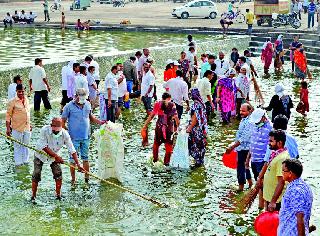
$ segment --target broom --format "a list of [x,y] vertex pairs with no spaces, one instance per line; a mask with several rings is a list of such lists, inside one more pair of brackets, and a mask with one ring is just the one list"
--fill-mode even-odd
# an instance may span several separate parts
[[259,86],[254,76],[253,75],[252,79],[254,86],[256,101],[257,101],[261,104],[263,105],[264,104],[264,100]]
[[238,205],[237,208],[241,213],[246,213],[247,211],[250,207],[256,198],[259,192],[260,188],[252,188],[246,193],[244,195],[239,201],[237,205]]

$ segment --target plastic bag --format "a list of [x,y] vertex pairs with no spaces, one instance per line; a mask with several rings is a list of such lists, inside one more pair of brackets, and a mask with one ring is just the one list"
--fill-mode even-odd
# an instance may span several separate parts
[[176,144],[174,148],[170,163],[170,166],[174,167],[183,168],[189,168],[190,165],[189,160],[188,140],[188,133],[184,132],[186,131],[183,131],[179,132],[177,137]]
[[104,120],[103,121],[107,120],[107,106],[106,106],[104,94],[100,94],[99,96],[99,100],[100,114],[100,120]]
[[115,178],[121,181],[121,172],[123,171],[124,153],[124,147],[122,135],[123,128],[122,124],[113,123],[109,122],[101,126],[100,129],[95,131],[94,135],[97,141],[98,153],[98,176],[104,179],[111,178]]

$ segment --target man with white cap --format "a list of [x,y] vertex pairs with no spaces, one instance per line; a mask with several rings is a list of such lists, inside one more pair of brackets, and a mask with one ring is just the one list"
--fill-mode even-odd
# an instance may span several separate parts
[[64,162],[62,158],[58,153],[63,146],[66,146],[74,161],[77,167],[81,171],[85,170],[79,164],[77,152],[72,143],[70,136],[66,130],[62,128],[62,123],[63,123],[61,118],[56,117],[52,119],[52,120],[50,125],[46,125],[41,129],[37,145],[37,149],[42,151],[48,154],[51,158],[40,154],[35,152],[34,165],[34,169],[32,177],[32,196],[31,200],[34,204],[37,192],[38,184],[41,180],[42,167],[44,163],[49,163],[52,170],[52,173],[55,180],[56,186],[56,196],[57,200],[61,200],[62,173],[60,164]]
[[[249,163],[251,158],[251,165],[252,171],[256,181],[264,165],[264,159],[266,151],[268,146],[269,140],[269,134],[272,129],[271,123],[268,119],[264,110],[260,108],[256,108],[250,116],[250,122],[253,124],[251,132],[251,137],[250,142],[249,153],[246,162],[246,167],[249,168]],[[259,208],[264,208],[262,197],[262,192],[259,195]]]
[[272,122],[273,122],[276,116],[280,114],[281,114],[285,115],[289,120],[290,118],[291,113],[290,109],[293,108],[293,104],[290,96],[285,94],[284,89],[285,91],[283,84],[279,83],[275,85],[275,93],[276,93],[272,98],[268,106],[264,108],[268,111],[271,111],[272,109]]
[[[92,122],[101,125],[105,123],[105,122],[98,120],[92,113],[91,106],[89,101],[87,101],[88,94],[86,88],[79,88],[76,92],[76,96],[74,100],[70,102],[65,106],[63,111],[62,116],[63,127],[66,128],[66,123],[68,120],[68,129],[71,139],[76,150],[83,161],[83,165],[85,170],[89,172],[89,163],[88,159],[90,139],[90,122]],[[70,168],[72,180],[72,183],[75,183],[75,168]],[[85,177],[85,181],[88,182],[90,176],[86,174]],[[70,160],[72,163],[73,161],[71,158]]]

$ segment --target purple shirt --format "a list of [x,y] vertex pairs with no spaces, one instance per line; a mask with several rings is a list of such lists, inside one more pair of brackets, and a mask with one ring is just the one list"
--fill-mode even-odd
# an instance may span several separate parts
[[264,162],[264,158],[266,153],[269,141],[269,134],[272,129],[271,121],[267,120],[262,127],[258,127],[255,125],[253,125],[251,134],[250,147],[251,158],[252,162]]

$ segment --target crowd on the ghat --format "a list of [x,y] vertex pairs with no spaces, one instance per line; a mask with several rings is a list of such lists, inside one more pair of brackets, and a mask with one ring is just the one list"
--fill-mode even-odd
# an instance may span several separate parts
[[[149,125],[153,118],[157,117],[153,147],[153,162],[159,161],[159,146],[164,143],[165,149],[164,165],[168,166],[174,146],[174,133],[184,128],[188,135],[188,151],[193,160],[192,169],[204,165],[208,134],[208,126],[219,113],[222,123],[227,124],[236,120],[241,120],[234,142],[226,150],[226,154],[236,150],[238,159],[237,174],[239,191],[243,191],[246,181],[253,188],[250,166],[256,183],[254,187],[260,189],[259,207],[269,211],[280,210],[280,218],[279,235],[307,235],[309,231],[309,222],[313,197],[310,187],[301,178],[303,168],[299,158],[298,146],[295,138],[286,131],[290,117],[290,111],[294,106],[290,96],[285,93],[285,87],[280,83],[276,84],[273,97],[267,106],[261,105],[263,99],[255,79],[257,72],[250,57],[250,53],[247,49],[241,56],[236,48],[232,49],[230,58],[226,58],[224,52],[219,52],[217,59],[211,52],[202,53],[199,61],[197,55],[199,50],[191,35],[189,35],[186,49],[182,51],[178,60],[167,59],[162,86],[165,91],[158,100],[155,83],[157,75],[149,49],[140,50],[124,61],[119,60],[112,66],[103,83],[100,79],[99,65],[92,55],[87,55],[82,63],[72,60],[62,68],[62,82],[61,117],[56,117],[41,129],[37,143],[37,149],[46,152],[51,158],[36,152],[34,159],[34,169],[32,177],[32,201],[35,202],[38,184],[41,179],[42,166],[49,163],[56,183],[56,197],[61,200],[62,173],[60,165],[64,160],[57,152],[65,145],[70,153],[70,162],[82,172],[89,172],[90,123],[103,124],[107,122],[118,122],[122,109],[130,109],[130,100],[135,99],[142,101],[147,117],[141,132],[147,133]],[[29,144],[32,130],[29,101],[22,83],[22,79],[18,74],[8,88],[8,105],[6,117],[6,134],[23,143]],[[34,93],[34,112],[40,111],[41,100],[46,109],[52,109],[48,95],[51,91],[50,82],[47,78],[42,59],[37,58],[28,78],[30,91]],[[29,159],[29,149],[14,142],[14,158],[16,166],[27,164]],[[308,111],[308,86],[304,76],[296,76],[301,79],[301,99],[299,106],[303,115]],[[261,55],[266,66],[271,64],[266,52],[267,48],[278,57],[282,37],[280,35],[274,48],[268,40]],[[300,69],[299,73],[308,73],[300,67],[298,58],[301,46],[296,37],[290,47],[294,67]],[[254,108],[249,101],[249,94],[255,94],[260,103],[260,108]],[[190,120],[186,128],[179,124],[185,108]],[[70,167],[72,185],[76,182],[75,168]],[[101,116],[97,119],[92,112],[98,107]],[[255,91],[250,93],[250,86],[255,83]],[[266,111],[272,111],[272,119],[268,118]],[[142,145],[147,146],[149,141],[143,140]],[[89,182],[89,176],[85,173],[85,181]],[[82,161],[82,166],[79,161],[80,157]],[[264,71],[268,73],[267,66]],[[280,55],[279,60],[283,62]]]

